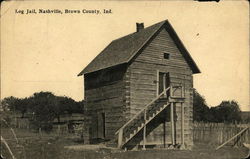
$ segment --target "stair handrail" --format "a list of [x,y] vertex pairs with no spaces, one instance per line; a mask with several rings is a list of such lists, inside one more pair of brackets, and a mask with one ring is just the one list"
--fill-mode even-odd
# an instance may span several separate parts
[[120,128],[114,133],[117,134],[118,134],[120,130],[124,129],[126,126],[136,118],[144,111],[153,103],[163,95],[167,93],[166,92],[170,89],[171,86],[163,90],[163,92],[161,93],[155,98],[150,102],[141,110],[132,118],[127,122]]

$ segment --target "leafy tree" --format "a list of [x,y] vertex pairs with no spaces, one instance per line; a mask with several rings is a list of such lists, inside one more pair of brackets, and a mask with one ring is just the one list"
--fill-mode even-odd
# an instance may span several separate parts
[[241,119],[241,114],[240,116],[241,111],[239,106],[237,102],[233,100],[231,101],[222,101],[220,105],[216,107],[212,107],[210,110],[210,112],[212,115],[214,120],[212,121],[215,122],[235,122],[235,121],[239,122]]
[[17,104],[17,103],[19,99],[15,97],[11,96],[9,97],[7,97],[2,100],[1,99],[1,104],[4,111],[10,110],[11,111],[15,111]]
[[56,103],[54,107],[54,112],[59,123],[60,121],[60,116],[66,114],[79,113],[83,113],[83,101],[77,102],[75,101],[71,98],[63,96],[59,96],[57,97],[56,98]]
[[209,121],[211,117],[209,113],[209,107],[207,105],[204,97],[198,93],[196,89],[194,89],[193,109],[193,117],[194,121],[205,121],[205,122]]
[[60,121],[60,116],[64,114],[68,114],[69,112],[70,107],[70,103],[68,101],[67,97],[66,97],[58,96],[60,97],[56,97],[55,105],[54,108],[54,112],[56,117],[58,121],[59,123]]
[[74,102],[73,106],[72,104],[70,111],[71,109],[71,113],[84,113],[84,106],[85,102],[83,99],[82,101],[76,102]]
[[24,115],[28,110],[29,105],[30,101],[29,103],[29,98],[18,98],[11,96],[9,97],[7,97],[2,100],[1,103],[3,107],[3,108],[5,111],[8,110],[15,112],[19,112],[23,115],[21,116],[24,117]]
[[30,102],[29,103],[29,98],[24,98],[22,99],[18,99],[15,106],[17,111],[19,111],[22,115],[23,118],[24,116],[24,115],[28,110]]
[[21,116],[24,117],[24,114],[27,113],[32,114],[31,121],[32,119],[33,124],[37,126],[37,128],[44,127],[47,129],[51,126],[54,119],[57,118],[58,122],[60,122],[60,116],[66,114],[79,113],[83,113],[84,101],[77,102],[71,98],[70,97],[62,96],[55,96],[53,93],[49,92],[38,92],[36,93],[35,93],[30,97],[20,99],[15,97],[10,97],[4,98],[1,102],[1,104],[5,110],[10,110],[14,112],[19,112],[23,115]]
[[42,127],[49,128],[52,124],[52,122],[56,116],[54,112],[54,107],[56,103],[56,97],[50,92],[40,92],[38,93],[34,93],[33,97],[31,97],[32,103],[32,109],[34,113],[34,117],[33,122],[37,124],[38,127]]

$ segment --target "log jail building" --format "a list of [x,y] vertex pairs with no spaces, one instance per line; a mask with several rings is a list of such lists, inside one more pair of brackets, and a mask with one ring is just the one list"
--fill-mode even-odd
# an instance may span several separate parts
[[143,148],[154,145],[161,147],[166,147],[170,146],[188,148],[193,145],[192,129],[193,109],[193,74],[200,73],[199,69],[169,22],[166,20],[145,28],[143,23],[136,23],[136,32],[112,41],[95,59],[80,72],[78,76],[84,76],[84,89],[86,104],[85,108],[86,118],[84,139],[86,143],[93,143],[95,140],[100,139],[116,144],[119,148]]

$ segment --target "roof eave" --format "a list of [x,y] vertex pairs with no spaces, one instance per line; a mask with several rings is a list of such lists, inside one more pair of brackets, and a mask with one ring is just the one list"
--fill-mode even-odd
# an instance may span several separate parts
[[81,72],[76,76],[82,76],[84,74]]
[[102,70],[110,68],[117,66],[124,65],[122,64],[127,64],[127,62],[124,62],[119,64],[106,67],[96,70],[90,71],[86,71],[86,69],[85,69],[78,74],[77,76],[81,76],[85,74],[96,72]]

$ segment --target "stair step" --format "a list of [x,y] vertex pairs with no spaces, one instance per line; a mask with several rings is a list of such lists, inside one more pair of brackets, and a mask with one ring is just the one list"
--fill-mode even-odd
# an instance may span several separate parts
[[[153,117],[154,117],[158,114],[164,109],[165,109],[166,106],[161,106],[163,107],[157,107],[157,109],[149,111],[148,113],[147,120],[151,120],[152,118]],[[153,112],[153,113],[152,114],[152,112]]]
[[129,139],[131,139],[133,137],[134,133],[132,133],[131,135],[130,133]]
[[159,101],[163,102],[167,102],[169,100],[166,98],[167,99],[163,98],[158,100],[155,102]]
[[129,138],[125,138],[125,143],[127,143],[130,139]]
[[[130,125],[127,126],[129,126],[127,130],[127,135],[123,137],[125,137],[125,142],[124,140],[123,145],[125,144],[131,139],[144,127],[145,123],[147,123],[151,121],[156,116],[164,109],[169,105],[169,103],[167,98],[163,98],[158,100],[157,101],[147,108],[147,112],[146,121],[144,121],[144,112],[138,115],[138,117],[134,119]],[[157,103],[163,103],[161,102],[166,102],[165,104],[161,105],[157,105]]]
[[137,133],[137,129],[136,128],[133,132],[134,133],[132,134]]
[[165,100],[159,100],[154,103],[158,103],[167,102]]

